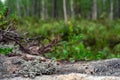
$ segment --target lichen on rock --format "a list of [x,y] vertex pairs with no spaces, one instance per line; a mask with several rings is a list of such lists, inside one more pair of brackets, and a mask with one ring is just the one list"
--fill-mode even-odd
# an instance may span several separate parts
[[48,75],[56,73],[57,69],[56,65],[57,67],[56,63],[52,62],[42,62],[38,59],[34,59],[36,60],[29,61],[25,61],[21,66],[21,68],[18,73],[21,75],[23,75],[25,77],[29,77],[33,78],[38,75],[38,76],[41,75],[45,74]]
[[0,57],[0,79],[5,78],[3,77],[9,76],[9,74],[7,70],[7,68],[8,67],[4,66],[4,63],[5,59],[3,55],[1,56]]
[[90,62],[88,68],[87,70],[86,68],[86,73],[89,74],[100,76],[120,76],[120,59],[114,58],[112,59],[104,60],[100,61]]

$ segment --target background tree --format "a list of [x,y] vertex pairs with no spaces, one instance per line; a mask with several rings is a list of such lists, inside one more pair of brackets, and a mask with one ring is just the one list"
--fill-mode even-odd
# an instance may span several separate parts
[[75,17],[74,6],[74,0],[70,0],[70,4],[71,12],[71,18],[74,18]]
[[[101,15],[109,14],[105,17],[110,19],[111,19],[111,20],[116,18],[120,18],[120,5],[119,7],[120,3],[120,0],[51,0],[53,1],[45,0],[6,0],[5,3],[5,5],[9,6],[9,9],[10,13],[14,13],[14,12],[18,14],[19,18],[20,16],[25,17],[33,17],[33,16],[39,19],[46,20],[46,18],[52,19],[54,18],[58,19],[62,19],[64,18],[67,22],[67,17],[75,18],[79,19],[83,18],[86,19],[99,20],[101,17]],[[11,3],[12,1],[12,5]]]
[[52,13],[53,18],[56,18],[57,16],[57,0],[53,0],[53,15]]
[[37,3],[38,1],[37,0],[33,0],[33,14],[35,17],[39,17],[37,16],[38,10],[38,8],[37,10],[38,6]]
[[20,6],[20,0],[17,0],[16,2],[17,12],[19,17],[21,18]]
[[118,16],[120,19],[120,0],[118,0]]
[[93,13],[92,11],[92,19],[95,20],[97,19],[97,0],[93,0],[93,4],[92,9]]
[[110,20],[113,20],[113,0],[110,0]]
[[44,20],[45,20],[45,13],[46,15],[45,10],[45,0],[41,0],[41,19]]
[[68,20],[67,15],[66,4],[66,0],[63,0],[63,4],[64,16],[64,20],[67,25]]

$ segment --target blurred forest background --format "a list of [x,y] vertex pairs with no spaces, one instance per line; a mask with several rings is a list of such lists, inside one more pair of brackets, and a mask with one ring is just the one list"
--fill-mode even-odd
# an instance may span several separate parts
[[[59,60],[67,60],[71,61],[78,60],[90,60],[103,59],[116,57],[120,58],[120,0],[4,0],[4,3],[0,0],[0,18],[4,12],[8,10],[9,17],[13,17],[13,21],[17,21],[17,30],[22,33],[25,32],[29,32],[29,36],[31,37],[38,36],[42,36],[42,38],[46,38],[51,39],[58,35],[60,36],[60,41],[58,46],[54,47],[53,51],[50,52],[45,54],[45,56],[51,58]],[[49,40],[45,40],[44,43],[49,43]],[[3,21],[0,25],[4,23]]]

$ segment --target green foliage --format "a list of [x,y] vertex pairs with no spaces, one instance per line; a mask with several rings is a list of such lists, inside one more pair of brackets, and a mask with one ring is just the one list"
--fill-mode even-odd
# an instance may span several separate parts
[[52,54],[54,55],[48,54],[46,54],[46,56],[55,57],[58,59],[63,60],[71,60],[69,61],[76,60],[92,60],[91,57],[92,59],[92,55],[90,51],[90,48],[85,48],[84,44],[82,43],[76,44],[72,44],[70,45],[69,43],[65,42],[62,44],[62,46],[55,48],[55,49]]
[[12,48],[0,48],[0,54],[8,54],[12,52]]
[[7,21],[3,19],[6,17],[7,9],[3,4],[0,4],[0,26],[3,26],[7,24]]
[[[120,35],[119,37],[120,32],[119,21],[115,22],[104,22],[100,21],[96,22],[84,20],[77,21],[79,20],[74,20],[68,21],[68,24],[66,25],[65,26],[64,21],[60,20],[61,21],[53,21],[45,22],[38,20],[28,18],[24,20],[26,21],[24,22],[18,22],[20,23],[19,26],[21,27],[18,27],[21,32],[23,31],[27,31],[29,32],[31,36],[36,36],[40,35],[44,37],[49,37],[47,38],[53,39],[54,37],[55,36],[59,34],[61,36],[61,40],[57,47],[55,47],[51,53],[46,53],[45,56],[53,59],[64,60],[71,60],[69,61],[78,60],[90,60],[103,59],[107,58],[120,57],[119,52],[120,54],[120,49],[119,44],[112,46],[111,45],[115,42],[120,40]],[[33,27],[34,25],[34,29]],[[114,25],[111,25],[112,24]]]
[[[15,25],[15,24],[16,18],[15,20],[16,16],[12,14],[10,15],[8,15],[8,8],[4,5],[1,3],[0,4],[0,31],[3,30],[4,30],[9,26],[14,27]],[[0,42],[0,54],[8,54],[12,52],[13,52],[13,50],[14,46],[12,46],[6,45]],[[1,34],[2,34],[2,33],[1,32]],[[1,37],[1,36],[0,35],[0,37]]]
[[[42,8],[42,6],[37,6],[42,4],[40,0],[38,0],[36,4],[31,0],[19,0],[21,1],[15,0],[6,0],[5,5],[9,6],[9,13],[13,13],[16,12],[20,18],[19,22],[18,23],[18,29],[21,33],[25,32],[29,32],[30,37],[41,36],[41,40],[44,36],[44,38],[53,39],[56,35],[60,35],[61,36],[61,40],[58,46],[53,48],[53,52],[49,53],[44,56],[50,57],[53,59],[68,60],[72,61],[73,60],[88,60],[103,59],[107,58],[120,57],[119,52],[120,54],[120,20],[113,22],[108,20],[110,11],[110,0],[106,0],[103,2],[104,0],[97,0],[97,7],[98,21],[89,21],[89,19],[92,19],[92,13],[93,13],[92,9],[93,5],[93,1],[89,0],[72,0],[74,1],[73,6],[70,6],[70,0],[67,1],[66,8],[67,8],[68,24],[66,25],[63,20],[59,20],[64,18],[63,11],[63,1],[61,0],[57,1],[56,14],[56,21],[54,21],[55,19],[51,14],[53,10],[53,2],[45,0],[45,7],[44,5],[45,11],[45,17],[46,15],[45,21],[40,19],[41,17],[40,12]],[[0,27],[4,28],[11,24],[14,26],[17,17],[14,15],[9,14],[9,16],[7,16],[8,11],[7,7],[5,7],[0,1]],[[119,0],[114,0],[113,4],[113,9],[114,19],[118,18],[119,16],[119,9],[118,11],[119,5]],[[75,13],[75,17],[74,20],[70,20],[71,12],[71,8],[73,7]],[[47,41],[43,41],[43,43],[47,43],[49,41],[45,40]],[[34,10],[36,11],[34,14]],[[37,18],[33,17],[37,16]],[[84,18],[86,19],[88,20],[84,20]],[[52,18],[53,20],[50,19]]]
[[8,14],[9,12],[8,7],[4,6],[6,5],[0,4],[0,29],[3,28],[1,29],[6,29],[10,24],[13,28],[15,25],[16,20],[17,22],[17,16],[14,14]]

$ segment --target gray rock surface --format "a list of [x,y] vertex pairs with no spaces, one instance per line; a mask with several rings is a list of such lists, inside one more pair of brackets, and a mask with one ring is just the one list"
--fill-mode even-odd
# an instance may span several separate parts
[[6,79],[3,80],[120,80],[120,77],[108,76],[92,76],[84,74],[76,73],[71,73],[69,74],[54,75],[49,75],[37,76],[37,77],[33,79],[29,78],[18,77]]
[[57,69],[56,65],[57,67],[56,63],[50,60],[46,61],[48,62],[43,62],[39,59],[31,60],[27,61],[20,57],[10,57],[0,56],[0,79],[1,79],[9,77],[9,78],[12,77],[20,76],[24,77],[28,77],[33,78],[37,76],[46,75],[48,75],[56,73],[56,67]]
[[[19,65],[19,70],[15,73],[19,74],[19,77],[11,78],[8,79],[9,80],[57,80],[55,79],[60,80],[120,80],[120,59],[115,58],[113,59],[101,60],[97,61],[85,62],[79,62],[70,64],[65,64],[59,63],[61,64],[57,65],[56,62],[49,61],[45,62],[41,62],[40,59],[37,59],[29,61],[24,60],[16,58],[11,58],[6,60],[8,60],[8,62],[5,63],[9,65],[10,67],[9,61],[12,61],[11,63],[15,65],[12,66],[20,64]],[[3,78],[3,75],[5,75],[9,73],[7,70],[8,70],[7,66],[4,66],[4,59],[2,56],[0,59],[0,78]],[[12,72],[16,71],[17,67],[14,71],[14,67],[11,67],[10,70],[12,70]],[[96,77],[100,76],[100,79],[96,79]],[[28,78],[22,78],[23,76]],[[102,75],[105,78],[101,78]],[[7,78],[6,76],[6,79],[4,80],[7,80]],[[67,78],[69,79],[65,79],[65,77]],[[86,78],[90,77],[89,78],[89,79]],[[108,76],[110,77],[105,77]],[[11,69],[13,68],[13,70]],[[74,74],[71,74],[72,73]],[[111,77],[112,76],[114,77]],[[33,78],[35,79],[32,79]],[[80,78],[82,79],[79,79]]]
[[28,77],[33,78],[37,76],[46,75],[48,75],[56,73],[57,69],[56,71],[56,64],[53,62],[40,62],[39,58],[38,60],[30,61],[25,61],[21,66],[21,68],[18,73],[24,76],[24,77]]
[[99,76],[106,76],[104,75],[109,76],[120,76],[120,59],[115,58],[113,59],[104,60],[100,61],[90,62],[88,65],[87,69],[85,71],[86,73]]
[[9,73],[8,72],[6,66],[4,66],[5,57],[4,59],[4,57],[6,56],[0,56],[0,79],[4,78],[4,77],[8,76]]
[[112,59],[102,60],[89,62],[79,63],[72,64],[64,65],[58,67],[58,70],[60,74],[65,74],[74,72],[75,73],[82,73],[90,75],[101,76],[120,76],[120,59],[114,58]]

